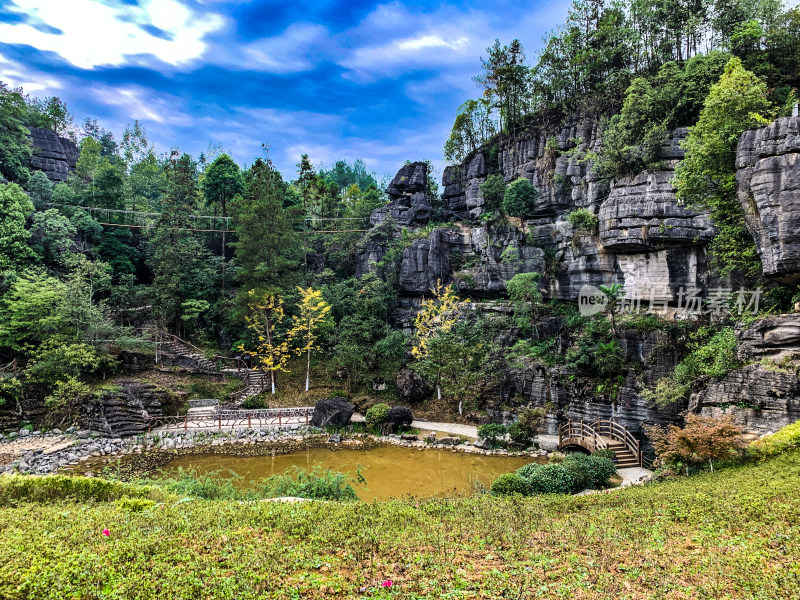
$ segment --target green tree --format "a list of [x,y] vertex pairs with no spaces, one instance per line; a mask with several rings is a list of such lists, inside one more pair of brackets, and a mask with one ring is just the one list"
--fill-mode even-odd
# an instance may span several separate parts
[[280,289],[288,287],[294,280],[297,267],[300,263],[300,248],[299,237],[292,227],[289,215],[283,206],[284,186],[281,176],[273,167],[269,160],[258,159],[245,174],[245,192],[231,203],[231,210],[238,240],[235,244],[235,256],[238,269],[237,277],[245,289]]
[[528,67],[524,64],[525,60],[524,50],[519,40],[515,39],[507,46],[501,46],[499,40],[495,40],[493,46],[487,48],[488,58],[482,59],[483,75],[476,77],[475,82],[484,89],[484,98],[493,102],[494,106],[499,110],[501,129],[513,132],[520,123],[526,111],[528,104],[528,89],[530,76]]
[[598,289],[600,290],[605,297],[607,303],[606,308],[609,314],[611,322],[611,330],[612,336],[616,336],[616,322],[615,318],[621,301],[626,292],[625,291],[622,284],[618,283],[615,283],[610,285],[600,285]]
[[53,185],[44,173],[38,170],[32,173],[28,180],[27,189],[36,207],[40,208],[50,201],[53,191]]
[[195,212],[198,204],[197,173],[195,161],[186,153],[179,157],[174,152],[168,162],[166,170],[167,180],[167,193],[163,200],[162,212],[149,244],[150,249],[148,263],[154,275],[152,284],[153,304],[161,325],[165,326],[172,323],[175,330],[179,332],[182,301],[188,300],[188,289],[203,257],[202,246],[191,231],[185,230],[191,226],[190,215]]
[[[223,218],[223,229],[227,229],[228,206],[234,197],[242,193],[244,189],[243,181],[239,167],[228,154],[222,154],[210,165],[204,175],[201,186],[207,202],[213,208],[215,216],[220,211]],[[226,235],[223,231],[222,238],[222,258],[226,258]]]
[[522,325],[529,325],[537,320],[542,299],[542,294],[539,288],[541,277],[539,273],[532,272],[530,273],[517,273],[506,285],[510,298],[515,304],[515,312],[518,318],[518,322],[522,321]]
[[693,206],[710,210],[711,218],[719,232],[712,241],[709,248],[715,264],[723,275],[738,270],[751,277],[758,276],[761,267],[753,239],[745,225],[744,212],[736,196],[735,167],[735,151],[738,140],[745,129],[768,122],[762,114],[770,109],[765,83],[752,73],[744,69],[739,58],[734,57],[729,61],[719,82],[712,87],[702,109],[697,125],[691,128],[684,145],[687,154],[676,170],[674,181],[679,199]]
[[491,103],[486,97],[476,100],[469,100],[460,105],[457,111],[455,120],[449,137],[444,146],[444,158],[453,163],[460,163],[468,156],[495,136],[497,132],[497,125],[493,116]]
[[25,125],[26,107],[21,89],[9,89],[7,85],[0,80],[0,176],[4,177],[13,182],[24,184],[28,179],[29,173],[27,165],[32,150],[28,135],[29,131]]
[[506,214],[523,219],[532,215],[535,211],[535,205],[538,194],[537,189],[525,178],[521,177],[509,184],[506,189],[504,198],[502,202],[502,209]]
[[63,314],[59,309],[63,302],[66,291],[65,285],[61,281],[38,271],[34,271],[18,277],[14,280],[0,302],[0,345],[16,351],[23,351],[28,344],[35,344],[63,330],[66,325]]
[[27,266],[27,262],[35,256],[34,253],[27,243],[31,234],[25,229],[26,218],[33,212],[34,208],[28,197],[16,183],[0,185],[0,275],[5,271],[22,269]]
[[32,236],[31,240],[33,248],[48,266],[69,266],[75,257],[77,232],[73,223],[57,209],[47,209],[49,210],[34,213],[32,225],[30,230]]
[[491,211],[499,211],[502,207],[506,189],[506,185],[504,177],[499,174],[493,174],[488,176],[486,180],[480,184],[479,188],[483,197],[486,210]]

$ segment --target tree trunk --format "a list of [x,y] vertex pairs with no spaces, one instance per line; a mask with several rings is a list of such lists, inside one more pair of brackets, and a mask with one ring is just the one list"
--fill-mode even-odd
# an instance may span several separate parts
[[437,399],[440,400],[442,399],[440,385],[437,384]]
[[310,375],[310,348],[309,348],[307,356],[307,369],[306,378],[305,391],[307,392],[309,391]]

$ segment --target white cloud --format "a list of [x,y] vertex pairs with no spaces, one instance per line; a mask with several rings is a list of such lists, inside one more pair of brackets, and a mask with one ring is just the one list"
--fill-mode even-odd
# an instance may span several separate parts
[[324,26],[304,23],[291,24],[281,35],[255,41],[243,48],[244,59],[243,66],[261,71],[283,74],[300,72],[313,69],[322,53],[328,39],[328,31]]
[[31,93],[39,95],[45,95],[63,87],[63,84],[58,80],[40,72],[32,69],[20,63],[7,58],[0,53],[0,80],[2,80],[11,87],[22,87],[26,93]]
[[147,122],[177,126],[185,126],[194,122],[187,111],[183,110],[183,99],[167,94],[155,93],[151,90],[136,86],[123,87],[95,86],[92,90],[92,97],[103,104],[120,109],[116,111],[123,121],[131,121],[137,119]]
[[[28,16],[27,22],[13,23],[0,23],[0,38],[4,43],[30,45],[44,51],[55,52],[67,61],[80,68],[89,69],[104,65],[118,66],[132,62],[133,56],[151,55],[172,66],[184,65],[202,56],[206,50],[205,35],[222,28],[225,22],[222,16],[212,13],[194,11],[177,0],[145,0],[138,6],[114,4],[110,5],[90,0],[11,0],[7,10]],[[161,37],[157,31],[147,31],[142,27],[159,29],[167,35]],[[46,25],[45,29],[35,28],[34,24]]]
[[418,37],[395,42],[396,48],[401,51],[414,51],[429,48],[446,48],[458,51],[469,42],[469,38],[463,36],[455,40],[450,42],[443,40],[440,36],[430,34]]

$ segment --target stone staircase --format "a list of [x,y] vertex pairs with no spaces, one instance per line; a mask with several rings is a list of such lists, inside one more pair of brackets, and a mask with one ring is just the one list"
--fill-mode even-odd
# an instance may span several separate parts
[[242,378],[244,383],[244,387],[231,395],[231,399],[238,404],[250,397],[258,394],[265,390],[269,384],[269,377],[267,373],[254,369],[244,368],[239,370],[235,369],[225,369],[224,372],[232,374]]
[[178,359],[187,359],[196,365],[199,370],[213,372],[217,373],[217,367],[215,363],[207,359],[201,350],[185,342],[174,337],[168,337],[160,346],[160,352],[173,356]]
[[[219,369],[217,363],[207,359],[202,351],[191,344],[172,335],[166,335],[160,346],[161,352],[170,356],[180,365],[205,372],[239,377],[243,382],[243,388],[232,394],[231,398],[235,404],[240,404],[249,397],[256,395],[266,389],[269,384],[269,375],[261,371],[240,366],[233,368],[227,368]],[[234,362],[236,359],[222,358],[222,360]]]

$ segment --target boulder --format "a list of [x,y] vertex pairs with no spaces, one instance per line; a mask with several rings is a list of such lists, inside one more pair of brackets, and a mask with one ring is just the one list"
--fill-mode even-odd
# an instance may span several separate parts
[[384,423],[391,423],[395,431],[399,431],[405,427],[409,427],[413,421],[412,411],[408,408],[403,406],[397,406],[390,409],[386,415]]
[[315,427],[322,428],[329,426],[345,426],[349,424],[355,407],[345,398],[339,397],[321,399],[316,403],[311,421],[311,425]]
[[398,372],[396,383],[400,400],[404,402],[415,403],[422,401],[430,394],[431,389],[421,376],[410,368],[404,367]]

